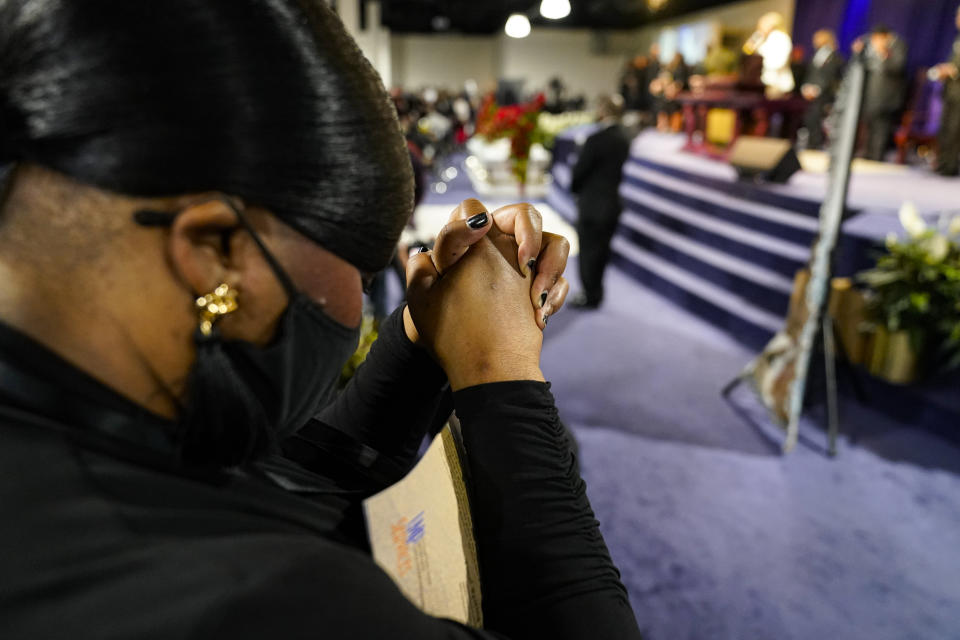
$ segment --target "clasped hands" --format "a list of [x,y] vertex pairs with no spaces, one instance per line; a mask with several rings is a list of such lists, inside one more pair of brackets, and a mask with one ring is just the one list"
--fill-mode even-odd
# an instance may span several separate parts
[[820,96],[822,91],[820,87],[817,85],[806,83],[801,86],[801,93],[804,98],[811,101],[815,99]]
[[934,67],[937,78],[941,81],[944,81],[957,78],[960,73],[956,64],[948,62],[939,64]]
[[570,245],[562,236],[543,232],[541,215],[529,204],[510,205],[489,213],[480,201],[468,198],[453,211],[447,224],[438,235],[433,250],[411,256],[407,268],[407,307],[404,312],[404,326],[411,341],[428,349],[444,369],[454,390],[485,383],[514,380],[544,380],[539,365],[543,329],[549,317],[563,305],[570,286],[563,276]]

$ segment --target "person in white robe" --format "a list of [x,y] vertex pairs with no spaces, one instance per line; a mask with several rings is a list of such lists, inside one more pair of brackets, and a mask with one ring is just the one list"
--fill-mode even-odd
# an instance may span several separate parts
[[744,52],[749,55],[758,54],[764,59],[761,80],[764,85],[767,96],[771,98],[783,97],[793,91],[795,83],[790,66],[790,57],[793,47],[792,39],[785,30],[785,20],[779,12],[769,12],[759,19],[756,31],[744,45]]

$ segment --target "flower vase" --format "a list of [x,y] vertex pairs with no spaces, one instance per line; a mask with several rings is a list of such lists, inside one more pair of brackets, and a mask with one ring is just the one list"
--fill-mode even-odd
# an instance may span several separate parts
[[909,334],[905,331],[889,332],[884,326],[877,326],[874,331],[869,349],[870,353],[867,363],[869,372],[893,384],[902,385],[910,384],[918,379],[920,371],[919,363],[920,357],[912,346]]

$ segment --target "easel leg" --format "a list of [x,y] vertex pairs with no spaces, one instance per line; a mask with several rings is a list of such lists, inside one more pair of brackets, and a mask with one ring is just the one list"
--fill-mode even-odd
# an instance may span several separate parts
[[822,329],[823,336],[826,396],[828,431],[828,453],[831,457],[837,454],[837,439],[839,431],[839,403],[836,374],[836,347],[833,320],[829,313],[824,313]]
[[732,392],[743,380],[743,373],[733,379],[728,383],[724,387],[721,392],[721,397],[728,398]]

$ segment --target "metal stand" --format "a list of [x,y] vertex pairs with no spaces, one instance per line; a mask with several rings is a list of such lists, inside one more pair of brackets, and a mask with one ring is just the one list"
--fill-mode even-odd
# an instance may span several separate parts
[[823,313],[822,332],[823,340],[827,415],[828,453],[829,457],[835,457],[837,452],[836,442],[840,427],[839,406],[836,372],[836,339],[833,320],[829,313]]
[[[827,422],[826,427],[828,441],[827,452],[828,456],[833,457],[837,456],[837,442],[841,427],[840,406],[837,379],[837,360],[839,353],[832,316],[825,310],[823,315],[821,328],[822,336],[824,371],[826,415]],[[721,396],[728,401],[733,390],[737,387],[749,376],[749,372],[745,370],[725,385],[721,391]],[[858,400],[860,396],[858,381],[853,384],[858,390]]]
[[[785,436],[782,445],[782,452],[788,453],[800,440],[799,425],[805,404],[812,354],[819,349],[824,357],[825,388],[827,415],[828,455],[835,456],[840,424],[837,378],[837,341],[828,305],[831,288],[833,260],[844,216],[856,135],[865,78],[865,70],[862,60],[857,58],[849,65],[836,106],[842,117],[831,157],[830,176],[826,196],[820,208],[818,235],[811,248],[811,256],[808,264],[809,278],[796,298],[802,306],[795,309],[791,304],[786,328],[764,350],[738,377],[723,389],[725,398],[746,374],[753,378],[758,362],[765,358],[774,362],[778,367],[776,375],[783,375],[787,385],[786,396],[772,399],[777,406],[770,408],[778,419],[786,415]],[[789,351],[784,348],[781,342],[789,342]],[[767,353],[772,344],[775,351]],[[770,398],[760,398],[765,403]]]

